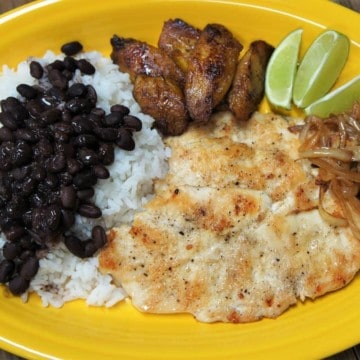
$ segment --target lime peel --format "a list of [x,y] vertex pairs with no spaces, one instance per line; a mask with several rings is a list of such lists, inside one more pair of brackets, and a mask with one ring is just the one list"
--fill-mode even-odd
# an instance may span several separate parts
[[292,94],[294,81],[297,68],[298,59],[302,36],[303,30],[301,28],[293,31],[284,38],[275,49],[269,61],[267,68],[265,80],[265,94],[270,104],[278,108],[291,109]]
[[307,50],[298,68],[294,83],[293,96],[293,101],[296,106],[301,108],[305,108],[325,95],[333,86],[340,74],[348,58],[350,42],[347,36],[334,30],[326,30],[315,39]]
[[331,92],[321,98],[304,109],[306,115],[316,115],[324,118],[328,117],[332,114],[337,114],[349,110],[352,106],[355,101],[360,101],[360,74],[354,78]]

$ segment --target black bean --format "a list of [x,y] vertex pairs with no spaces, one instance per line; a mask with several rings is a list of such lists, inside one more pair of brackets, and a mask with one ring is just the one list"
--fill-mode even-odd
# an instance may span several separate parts
[[86,257],[85,254],[85,247],[83,243],[79,238],[74,235],[69,235],[64,237],[64,243],[70,252],[79,257],[82,258]]
[[[48,105],[52,105],[55,106],[66,100],[66,88],[52,87],[46,93],[43,99],[44,104],[45,103],[48,102]],[[64,78],[66,79],[65,75]]]
[[60,70],[56,69],[52,69],[48,74],[48,77],[50,82],[53,86],[63,90],[67,88],[68,86],[68,81],[64,75],[62,74]]
[[33,87],[29,85],[25,84],[19,84],[16,88],[16,89],[20,95],[21,95],[25,98],[31,100],[29,99],[34,99],[37,97],[38,93],[38,91]]
[[106,113],[104,112],[106,111],[101,108],[96,108],[96,107],[92,109],[90,113],[90,116],[93,116],[97,118],[97,119],[101,119]]
[[7,212],[7,208],[12,200],[13,198],[13,196],[10,189],[10,195],[9,199],[5,202],[4,206],[1,208],[0,213],[0,226],[2,231],[4,231],[12,226],[17,223],[14,219],[9,216]]
[[15,130],[18,128],[18,124],[17,122],[10,112],[6,111],[4,111],[0,113],[0,121],[3,125],[5,127],[11,130]]
[[85,217],[88,218],[97,218],[101,217],[102,213],[100,209],[96,205],[92,204],[86,204],[88,203],[84,204],[80,204],[77,211],[80,215]]
[[18,128],[14,133],[15,138],[18,140],[23,140],[27,142],[33,143],[37,142],[37,140],[32,130],[28,128]]
[[98,179],[107,179],[110,177],[110,173],[108,169],[104,166],[100,164],[98,164],[93,166],[93,171],[95,175]]
[[93,188],[85,188],[87,189],[82,189],[77,191],[77,198],[81,200],[88,200],[93,197],[95,192]]
[[35,146],[33,149],[33,153],[35,157],[46,158],[50,157],[53,153],[53,147],[51,143],[48,139],[44,138],[43,138],[39,140],[39,141]]
[[80,97],[84,96],[87,94],[87,90],[86,86],[82,83],[73,83],[75,84],[71,85],[67,91],[68,96],[71,98]]
[[85,165],[95,165],[99,163],[99,157],[95,151],[91,149],[86,147],[81,147],[83,148],[79,148],[77,154],[78,159]]
[[20,269],[19,274],[21,277],[27,280],[31,280],[37,273],[39,269],[39,260],[35,257],[31,256],[26,258]]
[[[36,192],[30,196],[29,201],[30,205],[35,208],[41,207],[47,203],[47,198],[45,194],[40,192]],[[26,222],[27,226],[29,223],[29,215],[32,217],[32,213],[29,214],[28,213],[25,219],[23,215],[23,221]]]
[[76,192],[73,186],[63,186],[60,190],[60,195],[61,205],[66,209],[74,209],[76,206],[76,201],[77,199]]
[[25,234],[25,229],[23,226],[19,225],[13,225],[4,231],[4,234],[7,240],[12,241],[16,241],[20,238]]
[[25,119],[29,116],[29,112],[27,111],[26,107],[21,104],[22,105],[14,106],[10,111],[10,112],[15,120],[17,122],[18,126],[22,126]]
[[71,71],[67,69],[63,69],[65,70],[62,70],[62,73],[64,76],[68,81],[72,80],[72,79],[74,75],[75,74]]
[[93,127],[92,129],[92,125],[87,118],[80,116],[76,116],[72,119],[71,124],[74,132],[78,134],[91,133],[92,133]]
[[11,109],[17,106],[21,105],[21,103],[17,98],[10,96],[5,99],[1,100],[0,104],[2,112],[6,112],[7,111],[11,112]]
[[123,128],[120,128],[118,132],[119,132],[118,138],[117,138],[115,142],[121,149],[125,150],[130,151],[134,150],[135,146],[135,143],[132,136],[131,132]]
[[110,165],[114,162],[115,154],[114,146],[110,143],[101,143],[99,147],[98,152],[100,160],[103,165]]
[[35,244],[32,240],[31,236],[27,234],[18,240],[17,244],[19,245],[22,250],[34,250],[35,248]]
[[25,107],[26,106],[21,105],[17,105],[19,106],[15,106],[12,110],[11,108],[10,112],[12,116],[15,120],[18,126],[18,127],[23,126],[24,122],[25,119],[29,117],[29,113]]
[[40,184],[38,188],[39,190],[43,190],[43,187],[45,187],[45,189],[56,189],[59,184],[59,182],[58,178],[55,174],[51,173],[47,173],[47,175],[42,184]]
[[7,213],[6,208],[7,204],[5,204],[5,209],[2,209],[1,213],[0,224],[1,229],[3,230],[7,228],[8,228],[13,225],[14,221],[14,220],[9,217]]
[[77,65],[80,71],[84,74],[88,75],[92,75],[94,74],[96,70],[95,68],[88,60],[84,59],[81,59],[77,61]]
[[24,261],[31,257],[34,257],[35,253],[33,250],[27,249],[23,251],[22,251],[19,256],[19,259],[23,261]]
[[7,156],[0,152],[0,170],[5,171],[11,170],[12,166],[10,159]]
[[9,289],[13,295],[20,295],[26,292],[30,284],[30,281],[25,279],[20,276],[16,276],[10,280],[8,285]]
[[71,113],[76,114],[85,114],[90,112],[92,106],[88,99],[84,98],[73,98],[66,103],[66,109],[70,111]]
[[69,159],[75,156],[76,150],[76,148],[73,142],[72,143],[72,138],[68,143],[64,142],[55,142],[54,147],[55,154],[56,153],[62,153],[68,159]]
[[122,114],[122,116],[128,115],[130,112],[129,108],[123,105],[119,104],[114,104],[116,105],[111,106],[110,111],[112,112],[116,112]]
[[123,119],[122,124],[124,128],[129,130],[140,131],[142,128],[142,124],[141,120],[134,116],[130,115],[127,115],[123,117]]
[[88,85],[86,86],[87,92],[86,98],[91,106],[90,112],[92,108],[96,106],[97,100],[97,93],[95,89],[92,85]]
[[4,283],[8,282],[11,278],[15,269],[15,265],[13,261],[11,260],[5,259],[0,262],[0,283]]
[[65,209],[62,209],[61,212],[62,216],[61,221],[62,226],[66,232],[67,229],[68,230],[74,225],[75,221],[75,215],[73,211]]
[[113,128],[107,127],[109,128],[98,128],[94,129],[94,133],[102,140],[112,142],[110,141],[115,141],[118,137],[119,136],[117,128]]
[[41,128],[42,129],[47,125],[41,121],[40,122],[38,118],[29,117],[29,118],[24,120],[24,127],[31,129],[32,131],[36,131]]
[[61,143],[66,143],[70,141],[70,136],[67,134],[63,132],[55,130],[53,134],[54,138],[55,141]]
[[[31,209],[26,211],[25,211],[22,216],[22,220],[25,226],[29,228],[31,227],[31,221],[32,213]],[[30,204],[31,202],[31,197],[29,202]]]
[[113,127],[118,126],[121,122],[123,118],[123,115],[119,112],[112,112],[104,117],[103,120],[103,124],[108,127]]
[[60,143],[55,143],[54,146],[55,153],[62,153],[67,159],[72,158],[75,154],[75,145],[72,143],[62,143],[58,142]]
[[93,186],[97,183],[97,179],[96,177],[91,170],[87,169],[86,169],[77,173],[74,177],[73,182],[77,189],[81,189],[88,188]]
[[50,63],[45,67],[48,69],[48,73],[49,72],[55,69],[61,71],[65,69],[64,64],[62,60],[57,59],[51,63]]
[[9,128],[4,126],[0,128],[0,140],[1,142],[8,141],[14,141],[15,138],[13,133]]
[[14,149],[11,155],[11,161],[14,166],[21,166],[30,162],[32,158],[32,150],[31,146],[26,143],[25,141],[21,140],[19,140],[16,144]]
[[49,206],[34,209],[32,215],[32,230],[39,236],[43,238],[54,233],[58,228],[60,224],[61,218],[61,210],[59,206],[54,204]]
[[98,226],[94,226],[92,230],[92,238],[98,250],[99,249],[101,248],[106,244],[107,240],[107,236],[105,230],[102,226],[96,225]]
[[72,135],[74,131],[72,125],[63,121],[62,121],[53,125],[53,129],[57,131],[60,131],[69,135]]
[[82,44],[78,41],[72,41],[67,43],[66,43],[61,46],[61,53],[62,51],[65,55],[70,56],[76,55],[77,53],[81,52],[83,48]]
[[74,175],[80,171],[83,167],[83,165],[78,160],[74,159],[67,159],[67,168],[68,172],[72,175]]
[[82,135],[78,135],[74,140],[74,144],[81,147],[94,147],[98,145],[98,141],[97,137],[91,134],[80,134]]
[[41,116],[41,120],[45,122],[47,124],[52,124],[56,123],[61,120],[62,114],[61,110],[56,108],[52,108],[42,112]]
[[3,254],[4,258],[8,260],[12,260],[14,259],[20,254],[21,250],[20,246],[17,243],[13,242],[6,242],[3,247]]
[[70,56],[66,56],[63,61],[65,69],[66,69],[74,73],[77,68],[77,62],[74,58]]
[[9,241],[15,241],[20,238],[25,234],[25,229],[23,226],[19,225],[14,225],[4,231],[4,233],[6,237]]
[[31,100],[27,102],[25,106],[29,113],[32,118],[36,118],[40,117],[41,114],[44,110],[45,112],[45,105],[41,102],[37,100]]
[[72,184],[73,182],[73,176],[68,172],[63,172],[59,174],[58,173],[58,178],[60,182],[61,185],[68,186]]
[[13,220],[20,219],[24,210],[26,207],[24,203],[25,202],[14,200],[14,196],[8,204],[7,204],[5,208],[8,218],[13,219]]
[[6,156],[11,156],[11,155],[15,148],[15,144],[12,142],[3,142],[0,147],[0,152]]
[[46,176],[46,171],[43,166],[37,163],[35,164],[34,164],[31,175],[32,178],[37,181],[42,181]]
[[67,162],[66,158],[63,154],[59,153],[61,154],[55,154],[54,156],[47,160],[46,165],[46,169],[50,172],[54,173],[58,173],[65,169],[67,164]]
[[94,255],[98,249],[96,245],[92,239],[87,239],[89,240],[84,241],[84,256],[86,257],[90,257]]
[[45,141],[46,139],[51,147],[52,133],[51,129],[49,129],[49,127],[36,127],[31,129],[35,137],[38,142],[45,139]]
[[15,168],[10,172],[7,174],[10,176],[14,179],[17,180],[23,180],[30,174],[31,170],[31,166],[27,165],[26,166]]
[[60,223],[61,217],[61,210],[59,206],[54,204],[55,205],[50,205],[47,209],[47,219],[48,227],[52,230],[54,231],[58,229]]
[[28,196],[33,193],[34,189],[35,190],[37,183],[37,181],[31,177],[27,178],[22,182],[22,187],[21,192],[24,196]]
[[45,207],[41,207],[39,206],[35,208],[34,208],[32,212],[32,229],[35,233],[39,234],[43,232],[48,230],[47,222],[46,217],[47,216]]
[[35,61],[31,61],[29,66],[30,68],[30,72],[31,76],[37,79],[41,79],[44,73],[44,70],[42,66],[39,62]]

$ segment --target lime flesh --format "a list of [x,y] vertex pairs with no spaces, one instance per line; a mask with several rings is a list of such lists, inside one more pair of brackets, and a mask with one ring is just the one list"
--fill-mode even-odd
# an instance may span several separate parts
[[300,47],[303,30],[301,29],[296,29],[287,35],[279,44],[275,49],[269,61],[267,68],[265,80],[265,94],[268,100],[273,106],[286,109],[290,109],[291,105],[293,86],[295,76],[297,67],[299,51]]
[[334,30],[327,30],[321,34],[315,39],[306,52],[298,68],[294,83],[293,96],[293,101],[297,107],[303,108],[308,106],[322,97],[329,91],[336,81],[344,66],[348,58],[350,41],[346,36]]
[[352,106],[355,101],[360,101],[360,75],[351,80],[340,87],[329,93],[317,101],[305,108],[305,113],[309,115],[316,115],[325,118],[332,114],[336,114],[344,112],[350,110]]

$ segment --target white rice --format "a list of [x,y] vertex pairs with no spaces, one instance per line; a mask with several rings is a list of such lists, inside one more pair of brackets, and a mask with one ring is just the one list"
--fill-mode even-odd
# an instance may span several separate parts
[[[170,155],[170,150],[164,147],[162,140],[157,131],[151,129],[153,120],[150,116],[143,114],[132,96],[132,87],[128,75],[120,72],[111,60],[94,51],[81,54],[77,58],[86,58],[96,67],[96,74],[82,76],[78,69],[74,77],[74,81],[92,85],[96,89],[98,97],[98,106],[108,112],[113,104],[123,104],[130,109],[131,114],[142,120],[143,127],[141,131],[134,134],[136,146],[134,151],[124,151],[116,148],[114,163],[109,167],[111,179],[102,180],[96,185],[94,201],[102,209],[103,215],[99,223],[108,229],[121,224],[131,222],[135,213],[151,198],[153,190],[153,180],[164,176],[167,171],[167,160]],[[112,284],[111,276],[101,274],[98,269],[98,258],[80,259],[71,254],[63,244],[60,244],[40,260],[40,268],[36,276],[32,281],[28,292],[22,296],[23,301],[27,301],[28,293],[35,292],[40,296],[44,306],[62,307],[64,303],[77,299],[85,299],[87,304],[93,306],[112,306],[126,297],[124,290]],[[33,85],[38,81],[29,75],[29,64],[31,60],[36,60],[45,65],[57,59],[62,59],[64,55],[57,55],[49,51],[41,59],[30,58],[18,65],[17,69],[11,69],[4,65],[0,79],[0,100],[10,96],[19,97],[16,88],[18,84],[23,83]],[[94,224],[99,222],[78,217],[74,228],[88,234]],[[5,241],[0,235],[0,249]],[[0,250],[0,259],[2,255]]]

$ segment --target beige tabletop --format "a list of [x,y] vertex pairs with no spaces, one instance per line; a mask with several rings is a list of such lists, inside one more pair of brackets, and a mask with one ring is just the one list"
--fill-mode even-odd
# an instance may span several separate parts
[[[327,360],[360,360],[360,343],[358,345],[339,353],[327,358]],[[34,0],[0,0],[0,13],[2,13],[22,5],[30,2]],[[360,0],[332,0],[335,2],[350,8],[356,11],[360,12]],[[0,350],[0,360],[21,360],[21,358],[7,352]]]

